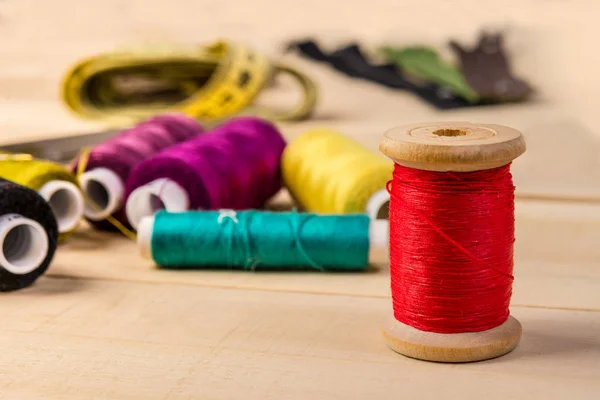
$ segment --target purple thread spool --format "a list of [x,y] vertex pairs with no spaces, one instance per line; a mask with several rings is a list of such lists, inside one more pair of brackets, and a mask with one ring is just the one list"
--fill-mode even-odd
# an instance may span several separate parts
[[282,136],[275,126],[268,122],[258,118],[248,117],[239,117],[222,124],[206,134],[167,149],[139,164],[130,175],[126,185],[128,195],[126,207],[127,216],[130,224],[136,229],[142,217],[150,216],[161,209],[174,212],[196,209],[214,210],[219,209],[253,209],[262,207],[266,201],[281,189],[280,159],[286,144]]
[[[111,215],[122,223],[127,224],[127,220],[124,210],[125,198],[125,186],[128,176],[136,165],[167,147],[171,146],[192,138],[203,132],[203,128],[194,120],[186,116],[178,114],[165,114],[146,120],[131,128],[122,132],[113,138],[95,147],[91,150],[86,170],[78,179],[82,190],[98,207],[86,206],[84,217],[98,228],[111,229],[112,225],[107,223],[106,218]],[[78,160],[73,167],[73,171],[77,170]]]

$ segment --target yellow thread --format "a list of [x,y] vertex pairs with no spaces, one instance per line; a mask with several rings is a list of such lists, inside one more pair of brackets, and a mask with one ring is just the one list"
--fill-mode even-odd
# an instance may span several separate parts
[[220,41],[209,46],[184,49],[158,47],[151,49],[139,49],[126,52],[110,53],[82,60],[67,73],[63,83],[62,96],[65,103],[71,110],[80,116],[88,118],[100,118],[118,125],[134,123],[161,112],[178,111],[205,122],[213,122],[237,115],[247,109],[276,73],[289,73],[299,84],[304,93],[304,99],[299,106],[287,112],[278,113],[268,110],[256,110],[257,115],[276,120],[296,120],[308,117],[314,108],[316,100],[316,86],[313,81],[299,71],[283,65],[273,65],[265,56],[244,47]]
[[[0,177],[30,188],[34,190],[38,191],[46,184],[52,181],[66,181],[71,183],[77,185],[77,181],[74,174],[70,172],[67,168],[57,163],[44,160],[36,159],[31,154],[13,154],[0,151]],[[59,233],[59,241],[64,242],[72,233],[77,227],[70,230]],[[51,202],[47,199],[51,206]]]
[[393,168],[393,163],[376,153],[365,148],[358,143],[336,132],[324,129],[318,129],[304,133],[289,143],[282,156],[282,172],[285,183],[292,196],[303,207],[308,211],[318,213],[335,213],[342,214],[360,212],[365,212],[367,203],[376,192],[385,189],[387,181],[391,179]]
[[[81,150],[76,173],[76,178],[79,183],[79,181],[81,176],[85,171],[89,160],[90,152],[89,148],[85,147]],[[135,233],[126,227],[115,218],[109,215],[105,219],[114,226],[122,233],[131,240],[136,241],[137,237]],[[92,207],[98,210],[103,210],[100,206],[92,200],[82,191],[85,202],[89,204]]]

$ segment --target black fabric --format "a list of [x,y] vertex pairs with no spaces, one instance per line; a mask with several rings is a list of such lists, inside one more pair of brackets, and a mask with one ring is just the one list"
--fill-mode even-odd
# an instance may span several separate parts
[[36,269],[29,273],[21,275],[15,274],[6,270],[0,263],[0,292],[6,292],[21,289],[29,286],[35,282],[39,276],[45,273],[53,258],[58,244],[58,229],[57,222],[51,209],[48,203],[35,191],[12,182],[0,178],[0,215],[13,214],[19,214],[22,216],[36,221],[43,226],[48,236],[48,240],[49,244],[47,254],[43,261]]
[[464,48],[455,41],[450,41],[450,46],[459,59],[462,70],[469,85],[483,98],[491,101],[504,102],[522,101],[533,93],[531,86],[523,80],[514,76],[511,69],[508,57],[503,49],[503,38],[501,34],[490,34],[482,32],[476,45],[471,49]]
[[370,62],[363,53],[358,44],[353,43],[347,46],[338,49],[328,54],[324,52],[314,40],[305,40],[290,43],[287,50],[297,50],[304,56],[313,60],[327,63],[337,70],[350,77],[362,79],[395,89],[406,90],[415,94],[428,103],[439,109],[452,109],[482,105],[485,103],[471,103],[455,95],[447,88],[431,83],[412,82],[394,64],[375,64]]

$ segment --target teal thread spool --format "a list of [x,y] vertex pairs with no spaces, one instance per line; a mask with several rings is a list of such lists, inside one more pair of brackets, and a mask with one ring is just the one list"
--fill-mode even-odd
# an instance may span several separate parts
[[138,227],[138,242],[143,256],[152,259],[163,268],[199,268],[222,267],[247,270],[282,270],[313,269],[325,271],[344,270],[365,270],[368,266],[370,245],[385,246],[389,237],[387,221],[370,219],[366,214],[342,215],[338,216],[291,212],[283,213],[256,211],[242,211],[223,210],[219,211],[192,211],[177,213],[161,211],[153,216],[143,218]]

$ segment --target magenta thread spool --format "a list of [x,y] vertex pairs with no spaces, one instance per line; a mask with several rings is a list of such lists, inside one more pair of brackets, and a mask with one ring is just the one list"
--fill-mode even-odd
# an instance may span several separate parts
[[[195,120],[180,114],[165,114],[150,119],[122,132],[113,138],[93,148],[90,152],[85,172],[79,177],[79,183],[85,195],[95,205],[87,204],[84,213],[85,218],[98,228],[113,229],[113,225],[105,221],[107,217],[112,216],[122,223],[127,224],[124,208],[126,197],[125,185],[129,175],[136,165],[157,153],[165,148],[190,139],[203,132],[203,128]],[[72,169],[77,172],[78,160]]]
[[136,228],[143,217],[149,216],[162,209],[173,212],[202,209],[207,210],[228,209],[243,210],[263,207],[266,201],[278,192],[282,186],[280,167],[280,160],[286,144],[281,134],[274,125],[262,119],[251,117],[237,117],[194,139],[166,149],[139,164],[130,175],[126,187],[127,198],[126,211],[127,217],[132,227]]

